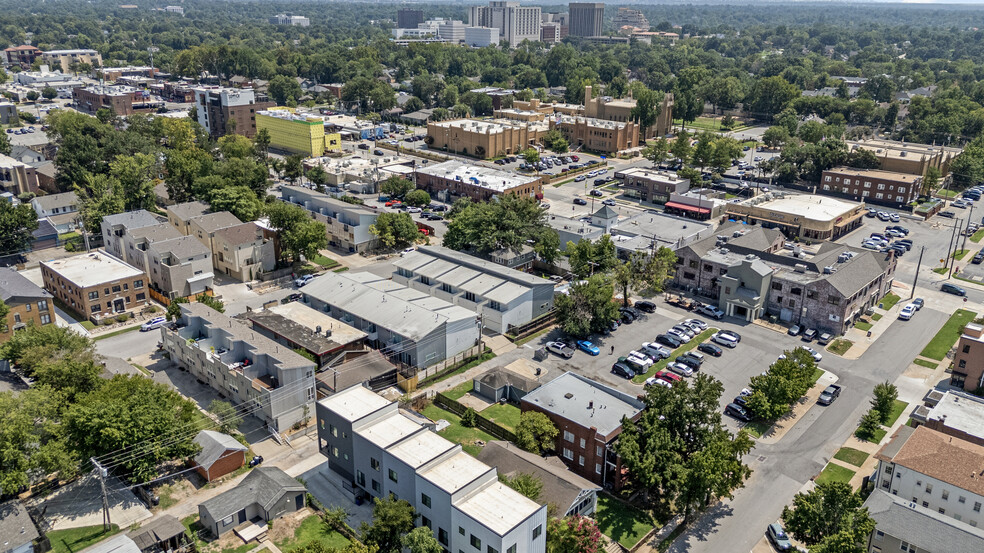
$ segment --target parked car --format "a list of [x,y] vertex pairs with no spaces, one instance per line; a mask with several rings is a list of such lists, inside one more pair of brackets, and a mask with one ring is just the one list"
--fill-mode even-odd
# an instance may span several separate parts
[[646,368],[653,365],[654,361],[651,357],[638,351],[632,350],[634,351],[630,351],[627,357],[631,360],[635,360]]
[[671,372],[665,371],[658,371],[655,375],[656,377],[667,381],[671,383],[682,381],[682,377],[678,375]]
[[740,343],[741,339],[741,337],[739,333],[735,331],[731,330],[723,330],[719,332],[719,334],[723,334],[732,337],[735,341]]
[[672,329],[682,333],[688,337],[688,339],[692,339],[697,335],[691,328],[683,324],[679,324],[672,327]]
[[966,296],[966,291],[962,288],[953,284],[949,283],[943,283],[940,288],[941,291],[947,293],[959,296]]
[[304,286],[310,282],[315,278],[315,275],[310,274],[304,275],[294,280],[295,285],[299,288]]
[[724,413],[744,422],[750,422],[752,418],[748,410],[741,406],[735,403],[729,403],[725,408]]
[[951,218],[951,219],[956,217],[956,213],[952,211],[947,210],[939,212],[939,216],[947,218]]
[[801,340],[808,342],[812,341],[817,335],[817,331],[814,329],[806,329],[803,333]]
[[833,336],[829,333],[822,333],[818,338],[817,344],[821,345],[827,345],[833,338]]
[[581,198],[575,198],[572,202],[576,205],[587,205],[587,201],[585,199]]
[[821,394],[818,399],[818,403],[822,405],[829,405],[835,401],[839,396],[841,391],[841,387],[837,385],[832,384],[827,387]]
[[574,354],[574,350],[568,347],[562,342],[550,342],[546,344],[546,348],[548,351],[566,359],[570,359]]
[[660,334],[654,340],[659,343],[667,346],[672,349],[676,349],[680,347],[683,343],[681,339],[675,336],[667,334]]
[[706,353],[715,357],[721,357],[723,350],[719,347],[713,344],[705,342],[698,345],[697,349],[702,352]]
[[708,327],[707,323],[699,319],[690,318],[692,319],[687,319],[683,322],[689,325],[699,327],[702,331],[707,329]]
[[916,311],[920,311],[925,302],[923,298],[915,298],[911,303],[916,306]]
[[689,355],[690,354],[685,354],[677,357],[673,362],[681,363],[694,369],[695,370],[699,370],[701,366],[702,362],[696,358]]
[[634,307],[638,309],[647,313],[651,313],[655,312],[656,308],[656,304],[649,301],[644,300],[635,302]]
[[910,303],[902,308],[899,313],[898,318],[902,320],[910,320],[916,311],[916,306]]
[[602,201],[602,204],[608,206],[615,206],[616,204],[617,203],[613,200],[611,199],[607,199]]
[[622,363],[616,363],[612,365],[611,373],[626,379],[630,379],[635,376],[635,372],[630,368],[626,365]]
[[698,313],[712,318],[718,320],[722,319],[725,313],[716,307],[709,305],[704,304],[700,306],[697,310]]
[[684,376],[689,377],[693,375],[694,369],[682,363],[671,362],[666,365],[666,368],[675,373]]
[[733,348],[737,347],[738,341],[731,336],[722,332],[718,332],[711,337],[711,340],[716,343],[729,348]]
[[166,317],[161,316],[159,317],[155,317],[148,321],[144,322],[141,326],[140,330],[143,332],[153,330],[161,327],[165,325],[167,321]]
[[579,349],[593,356],[600,355],[600,349],[596,346],[590,341],[586,340],[579,340],[576,342],[578,349]]
[[671,336],[676,337],[681,343],[685,343],[689,342],[692,338],[685,333],[673,328],[670,329],[665,332]]
[[793,336],[797,336],[801,333],[803,329],[800,325],[792,325],[787,332],[788,335]]
[[645,382],[645,387],[656,386],[660,386],[669,387],[673,385],[668,381],[654,376],[649,378]]
[[646,353],[650,353],[658,355],[661,359],[665,359],[670,358],[671,352],[658,344],[649,342],[644,342],[639,350]]
[[780,523],[773,523],[768,526],[766,533],[769,540],[778,551],[789,551],[793,549],[792,544]]
[[409,254],[414,252],[416,248],[410,247],[405,249],[400,253],[401,257],[404,257]]
[[812,348],[808,347],[801,347],[811,355],[816,363],[820,363],[822,360],[822,355],[818,352]]
[[[589,191],[589,195],[597,197],[599,197],[603,196],[603,192],[597,189],[593,189]],[[583,180],[583,177],[580,178]]]

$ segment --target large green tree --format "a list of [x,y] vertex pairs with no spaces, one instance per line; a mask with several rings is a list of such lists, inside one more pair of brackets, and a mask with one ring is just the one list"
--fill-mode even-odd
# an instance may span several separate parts
[[415,186],[413,182],[404,178],[396,176],[393,176],[380,183],[380,192],[387,195],[392,198],[403,198],[406,194],[415,189]]
[[523,449],[532,453],[541,454],[554,449],[554,441],[560,432],[548,416],[542,413],[534,411],[522,412],[516,431],[517,445]]
[[374,224],[370,225],[369,232],[378,237],[383,246],[390,248],[401,248],[416,242],[423,236],[409,213],[380,213]]
[[22,203],[16,206],[7,201],[0,201],[0,255],[8,255],[28,250],[33,239],[32,232],[37,229],[39,225],[35,211],[29,203]]
[[443,245],[455,250],[462,251],[471,249],[481,254],[485,254],[505,248],[518,250],[530,244],[538,256],[547,263],[553,262],[559,255],[559,237],[556,231],[548,225],[546,212],[535,198],[509,194],[497,196],[495,201],[477,203],[465,199],[457,201],[448,215],[448,229],[443,239]]
[[326,228],[323,224],[311,218],[309,212],[300,206],[284,202],[272,202],[265,207],[265,211],[269,218],[270,225],[279,231],[282,255],[290,257],[296,261],[300,260],[301,256],[310,259],[316,256],[319,250],[328,248]]
[[548,521],[546,541],[546,547],[547,553],[597,553],[602,551],[602,535],[595,520],[578,515],[565,518],[554,518]]
[[784,353],[785,358],[775,361],[764,374],[751,377],[750,389],[753,393],[748,399],[748,406],[755,416],[765,420],[774,420],[782,416],[791,408],[792,404],[805,394],[814,384],[813,374],[817,364],[810,353],[800,347]]
[[558,295],[555,301],[558,322],[565,333],[577,337],[585,337],[591,334],[607,330],[612,321],[618,318],[618,305],[613,298],[614,292],[613,285],[601,275],[596,274],[583,281],[572,284],[566,294]]
[[262,213],[263,205],[249,188],[242,186],[228,186],[211,191],[209,203],[212,212],[228,211],[244,222],[253,221]]
[[396,499],[391,495],[385,498],[375,498],[373,508],[373,519],[371,525],[363,522],[360,529],[360,537],[365,544],[378,547],[379,553],[398,553],[402,545],[402,537],[412,531],[417,514],[411,504],[402,499]]
[[585,278],[593,274],[606,274],[612,271],[619,263],[615,245],[608,234],[604,234],[596,240],[584,239],[574,242],[568,242],[566,252],[571,271],[580,278]]
[[15,494],[36,480],[37,475],[46,475],[58,472],[61,479],[70,479],[78,473],[79,457],[65,434],[61,419],[64,408],[64,396],[44,386],[37,386],[20,392],[0,392],[0,410],[3,414],[3,423],[0,427],[0,450],[2,454],[0,465],[0,489],[5,494]]
[[807,545],[812,546],[822,542],[863,519],[867,518],[867,510],[863,508],[864,497],[846,482],[819,482],[812,491],[805,493],[798,493],[793,497],[792,507],[784,507],[782,515],[786,530],[796,538]]

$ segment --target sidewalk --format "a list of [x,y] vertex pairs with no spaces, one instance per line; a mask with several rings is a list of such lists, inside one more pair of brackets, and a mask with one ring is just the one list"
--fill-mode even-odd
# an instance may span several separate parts
[[912,288],[904,283],[894,282],[891,292],[901,297],[891,309],[886,310],[876,306],[871,310],[881,318],[875,322],[873,319],[871,328],[868,332],[857,328],[851,328],[842,337],[854,343],[841,357],[845,359],[854,360],[860,358],[875,341],[897,320],[898,313],[907,303]]

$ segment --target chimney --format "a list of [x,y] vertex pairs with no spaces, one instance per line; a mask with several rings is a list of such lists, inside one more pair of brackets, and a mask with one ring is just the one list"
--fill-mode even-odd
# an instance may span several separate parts
[[586,85],[588,86],[585,86],[584,99],[584,103],[586,107],[592,98],[592,86],[590,85]]

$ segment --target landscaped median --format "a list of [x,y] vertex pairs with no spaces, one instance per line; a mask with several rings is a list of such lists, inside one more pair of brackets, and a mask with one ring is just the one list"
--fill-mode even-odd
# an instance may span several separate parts
[[643,383],[657,372],[664,369],[669,362],[681,355],[696,348],[701,343],[710,338],[714,333],[718,332],[718,328],[709,328],[702,332],[687,343],[678,348],[672,352],[670,358],[661,360],[650,366],[646,373],[642,375],[638,375],[631,380],[639,385]]

